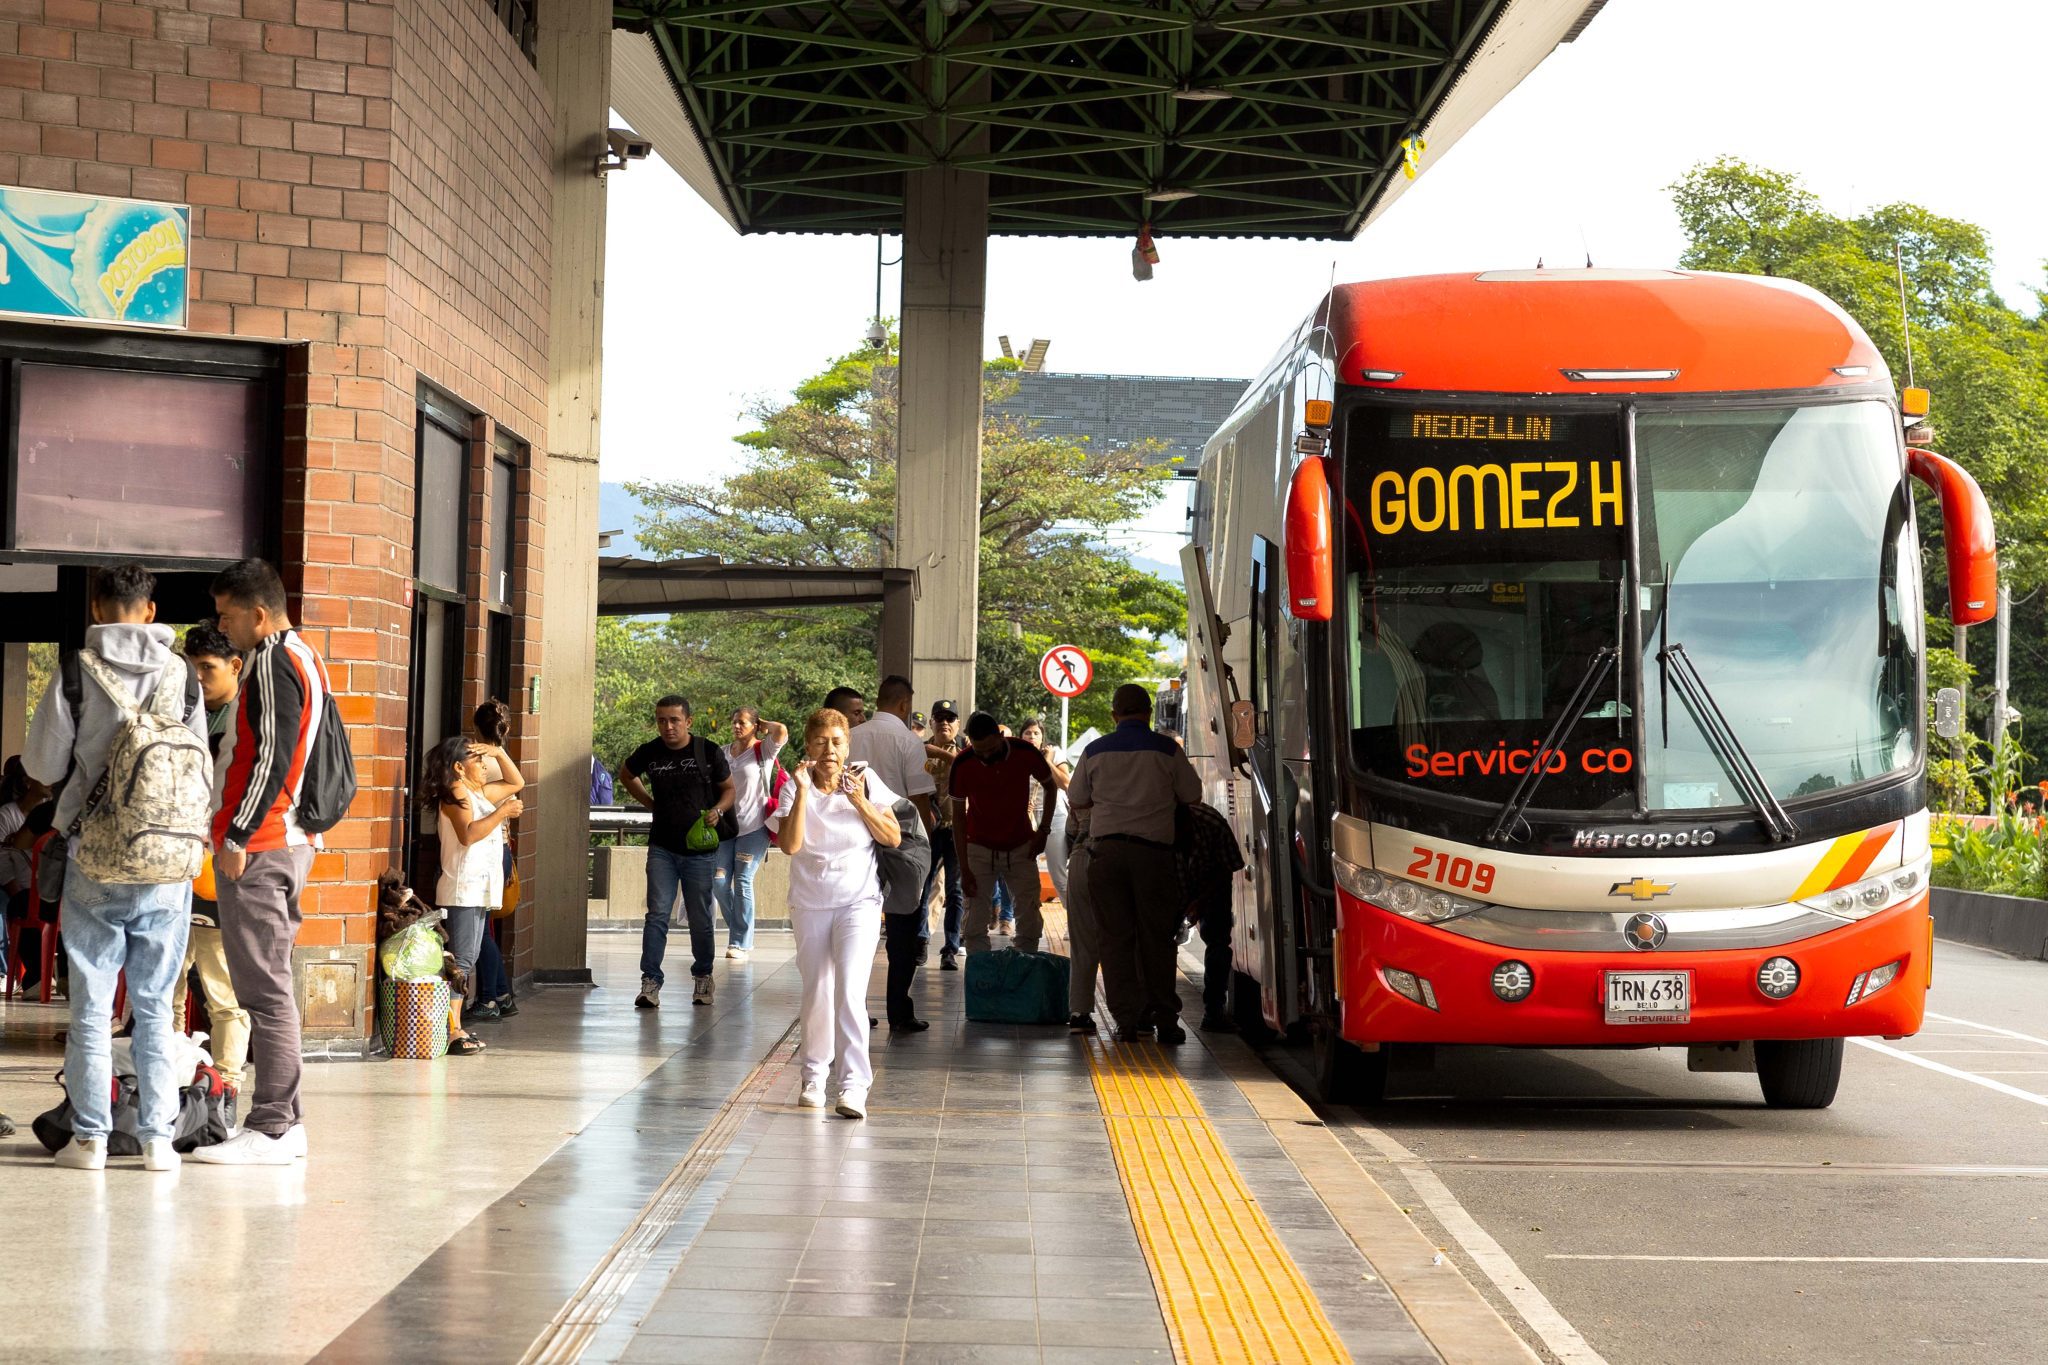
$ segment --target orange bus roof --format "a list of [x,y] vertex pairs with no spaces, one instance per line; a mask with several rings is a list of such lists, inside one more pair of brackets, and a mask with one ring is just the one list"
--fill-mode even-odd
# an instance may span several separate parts
[[[1779,279],[1667,270],[1558,270],[1411,277],[1336,286],[1328,304],[1339,382],[1378,389],[1531,394],[1705,392],[1847,388],[1890,382],[1885,361],[1858,324],[1833,302],[1803,285]],[[1572,380],[1567,371],[1677,371],[1672,379]],[[1400,377],[1366,381],[1368,371]]]

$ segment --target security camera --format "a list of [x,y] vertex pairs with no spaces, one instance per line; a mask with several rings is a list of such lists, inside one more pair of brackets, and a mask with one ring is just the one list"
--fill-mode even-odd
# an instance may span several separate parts
[[601,176],[611,171],[625,169],[629,162],[647,158],[653,151],[652,143],[627,129],[613,128],[607,131],[607,150],[597,158],[595,172]]

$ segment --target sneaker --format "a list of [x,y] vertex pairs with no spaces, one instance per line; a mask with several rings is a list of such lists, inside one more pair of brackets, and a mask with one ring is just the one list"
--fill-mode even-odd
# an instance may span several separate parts
[[901,1035],[906,1036],[927,1031],[931,1026],[928,1020],[912,1018],[905,1020],[891,1022],[891,1038]]
[[726,951],[725,956],[727,960],[737,963],[745,963],[749,957],[749,950],[742,948],[733,948],[729,947]]
[[635,1007],[639,1009],[658,1009],[661,985],[651,977],[643,976],[639,993],[634,1000]]
[[948,949],[941,952],[940,970],[950,972],[959,970],[957,951]]
[[693,991],[693,1005],[702,1006],[710,1006],[713,1002],[714,988],[712,976],[695,977]]
[[1152,1029],[1148,1026],[1136,1026],[1134,1027],[1120,1027],[1116,1029],[1113,1036],[1115,1041],[1121,1043],[1133,1043],[1152,1040]]
[[825,1087],[821,1081],[803,1084],[799,1092],[797,1103],[800,1108],[823,1108],[826,1100]]
[[142,1158],[145,1170],[156,1172],[174,1171],[179,1167],[181,1159],[168,1138],[158,1138],[146,1142],[143,1147]]
[[55,1164],[64,1168],[93,1171],[103,1170],[106,1164],[107,1146],[105,1139],[80,1140],[75,1137],[53,1155]]
[[927,964],[929,956],[929,940],[920,940],[918,946],[915,959],[917,965],[921,967]]
[[283,1143],[290,1152],[294,1159],[303,1160],[308,1157],[308,1143],[304,1124],[293,1124],[278,1140]]
[[1164,1045],[1177,1045],[1186,1042],[1187,1034],[1177,1021],[1157,1024],[1155,1031],[1158,1042]]
[[502,1010],[495,1001],[490,1001],[464,1011],[465,1022],[494,1021],[503,1018]]
[[500,1018],[511,1018],[519,1012],[519,1008],[513,996],[508,994],[495,1002]]
[[1005,917],[999,921],[998,932],[1006,936],[1015,936],[1016,930],[1016,922],[1014,918]]
[[1223,1032],[1233,1032],[1237,1029],[1235,1022],[1228,1014],[1206,1012],[1198,1025],[1201,1031],[1210,1033]]
[[[303,1129],[296,1128],[283,1137],[274,1137],[256,1130],[245,1128],[234,1137],[218,1144],[196,1148],[191,1155],[193,1160],[202,1164],[287,1166],[303,1154],[304,1142]],[[299,1133],[295,1141],[292,1132]]]
[[1089,1015],[1076,1013],[1070,1016],[1067,1022],[1070,1034],[1088,1035],[1092,1036],[1097,1034],[1098,1027],[1093,1017]]
[[865,1090],[847,1089],[841,1093],[835,1107],[836,1113],[848,1119],[864,1119],[866,1115],[866,1094]]

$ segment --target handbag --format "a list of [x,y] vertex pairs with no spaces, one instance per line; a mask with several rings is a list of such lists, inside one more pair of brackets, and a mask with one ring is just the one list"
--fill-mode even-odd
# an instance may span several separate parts
[[507,918],[515,914],[521,900],[522,883],[517,869],[515,865],[505,877],[503,893],[500,904],[493,908],[492,919],[498,920]]
[[894,847],[875,844],[878,877],[883,891],[883,909],[886,914],[918,914],[922,908],[923,892],[931,866],[932,852],[922,821],[914,805],[907,798],[899,797],[891,808],[901,830],[901,842]]

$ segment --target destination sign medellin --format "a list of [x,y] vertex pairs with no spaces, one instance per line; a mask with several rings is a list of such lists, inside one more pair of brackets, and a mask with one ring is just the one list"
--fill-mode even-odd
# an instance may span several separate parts
[[1367,486],[1368,523],[1378,536],[1404,538],[1456,534],[1543,531],[1613,531],[1625,523],[1625,496],[1613,418],[1602,415],[1417,410],[1389,414]]

